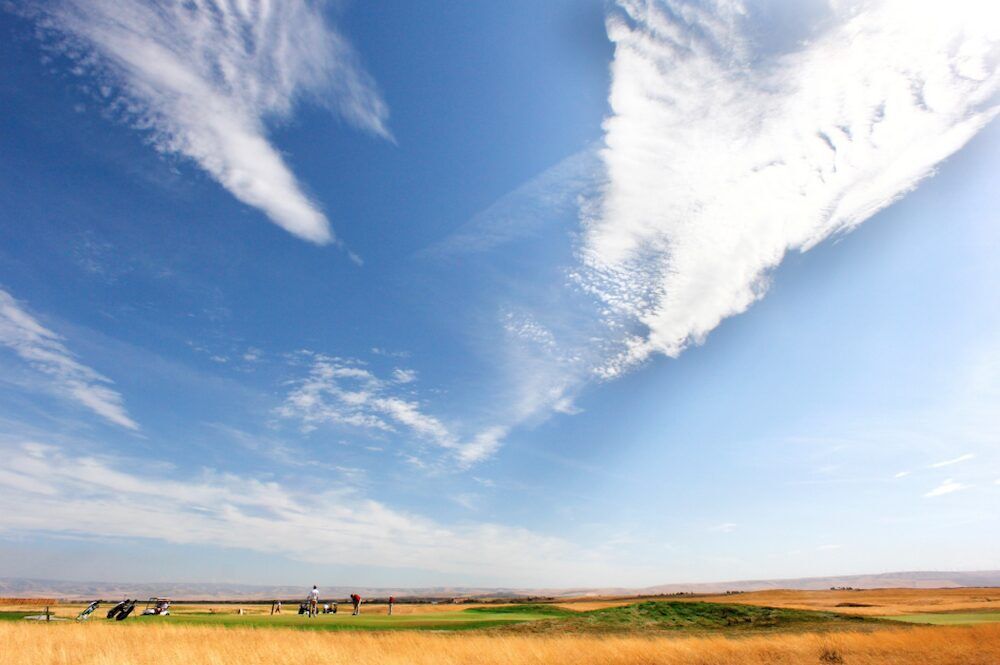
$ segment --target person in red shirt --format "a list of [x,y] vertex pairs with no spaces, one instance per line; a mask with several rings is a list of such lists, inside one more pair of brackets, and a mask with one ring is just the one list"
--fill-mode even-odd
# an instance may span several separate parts
[[355,593],[351,595],[351,599],[354,607],[353,614],[355,616],[360,614],[360,608],[362,600],[360,595]]
[[388,615],[392,615],[393,606],[395,602],[395,600],[394,596],[390,596],[388,600]]

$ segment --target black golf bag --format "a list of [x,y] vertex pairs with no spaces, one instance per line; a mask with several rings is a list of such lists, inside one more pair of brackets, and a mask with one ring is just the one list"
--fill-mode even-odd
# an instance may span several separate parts
[[127,599],[113,606],[107,613],[106,618],[109,619],[114,619],[124,608],[130,601]]
[[125,619],[134,611],[136,604],[137,600],[132,600],[127,602],[123,608],[119,611],[116,617],[115,617],[117,621],[121,621]]

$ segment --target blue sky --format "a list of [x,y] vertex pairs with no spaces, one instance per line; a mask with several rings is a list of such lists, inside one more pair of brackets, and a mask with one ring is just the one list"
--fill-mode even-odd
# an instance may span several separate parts
[[603,586],[928,569],[986,569],[998,566],[1000,347],[998,148],[997,16],[984,2],[935,5],[622,1],[402,4],[81,2],[64,0],[0,12],[0,569],[7,575],[62,579],[419,585]]

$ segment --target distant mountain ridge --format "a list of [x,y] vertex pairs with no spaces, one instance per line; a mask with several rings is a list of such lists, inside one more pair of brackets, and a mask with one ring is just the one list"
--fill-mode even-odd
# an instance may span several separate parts
[[[627,596],[656,595],[686,592],[707,593],[777,589],[819,590],[834,587],[873,588],[943,588],[1000,586],[1000,570],[987,571],[922,571],[802,578],[657,585],[639,588],[617,587],[537,588],[461,587],[382,588],[378,587],[349,587],[341,585],[319,585],[324,597],[341,598],[355,592],[369,598],[390,596],[440,599],[469,598],[569,597],[615,595]],[[307,587],[300,585],[252,585],[217,583],[134,583],[88,582],[26,578],[0,578],[0,597],[38,597],[70,599],[165,596],[176,599],[203,600],[260,600],[300,598],[306,595]]]

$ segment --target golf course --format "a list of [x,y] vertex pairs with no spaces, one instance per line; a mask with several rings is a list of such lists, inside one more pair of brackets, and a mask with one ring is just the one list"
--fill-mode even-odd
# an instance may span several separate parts
[[167,616],[132,615],[122,621],[106,620],[100,608],[84,621],[75,620],[87,603],[38,599],[0,601],[0,642],[7,646],[4,663],[15,665],[114,662],[109,653],[167,665],[209,662],[225,665],[306,661],[340,656],[364,663],[617,663],[849,663],[857,665],[909,662],[937,665],[989,665],[1000,658],[1000,594],[994,588],[955,590],[898,590],[799,592],[785,591],[675,598],[588,598],[516,603],[397,603],[389,616],[386,605],[367,604],[358,617],[345,610],[311,617],[288,609],[274,614],[269,603],[174,602]]
[[1000,665],[1000,0],[0,0],[0,665]]

